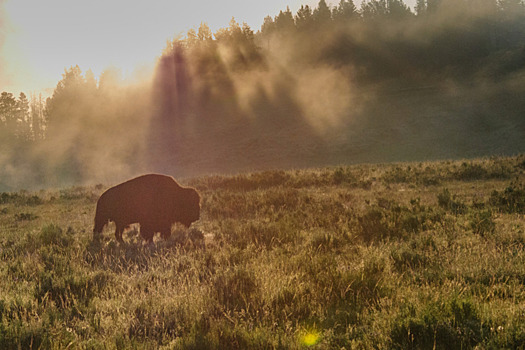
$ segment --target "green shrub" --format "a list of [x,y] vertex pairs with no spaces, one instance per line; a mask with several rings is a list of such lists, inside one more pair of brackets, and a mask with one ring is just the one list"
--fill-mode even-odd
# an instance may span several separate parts
[[361,238],[367,242],[384,239],[390,235],[390,230],[386,221],[382,209],[372,207],[367,210],[364,214],[358,217],[358,221],[360,229],[358,233]]
[[525,213],[525,185],[513,182],[503,191],[501,192],[494,190],[491,194],[489,201],[490,206],[491,205],[501,212],[506,213]]
[[30,213],[18,213],[16,214],[15,215],[15,220],[18,221],[31,221],[37,219],[38,217],[37,215]]
[[511,177],[514,171],[510,162],[494,158],[494,159],[463,162],[459,168],[455,167],[450,173],[449,179],[463,181],[470,181],[494,179],[507,179]]
[[[331,295],[331,304],[337,308],[343,308],[347,313],[345,320],[347,322],[356,322],[358,317],[358,313],[367,308],[377,306],[382,297],[389,295],[390,291],[384,279],[387,274],[388,259],[378,254],[372,253],[365,257],[362,265],[356,269],[342,271],[333,273],[330,282],[326,282],[327,287],[326,290],[332,290]],[[336,315],[330,315],[326,317],[332,317]],[[333,321],[337,321],[337,317],[335,317]]]
[[494,233],[496,225],[494,220],[493,215],[491,210],[482,210],[480,211],[476,211],[472,212],[469,216],[469,226],[472,231],[476,234],[483,236],[487,234],[491,234]]
[[389,238],[401,238],[413,234],[418,233],[429,227],[435,222],[440,220],[440,217],[434,213],[431,209],[421,205],[419,199],[412,199],[410,207],[400,205],[390,200],[379,198],[377,206],[369,206],[364,214],[356,217],[359,225],[358,235],[367,242],[378,241]]
[[402,247],[404,248],[394,250],[390,253],[395,267],[398,271],[402,272],[408,268],[414,269],[427,266],[430,263],[429,258],[417,250],[406,247]]
[[5,349],[33,349],[50,348],[50,338],[51,336],[45,328],[38,324],[26,324],[20,321],[13,321],[5,323],[0,321],[0,348]]
[[454,298],[442,304],[434,303],[427,304],[422,310],[417,310],[413,305],[405,306],[392,328],[391,335],[391,348],[396,349],[459,349],[472,348],[484,340],[488,333],[488,327],[482,321],[475,306],[471,300]]
[[249,306],[256,302],[255,298],[256,298],[258,290],[256,279],[253,274],[246,269],[241,267],[235,267],[216,275],[213,281],[213,289],[216,297],[220,305],[227,310],[247,310]]
[[180,337],[189,331],[189,326],[192,322],[188,313],[188,308],[183,305],[168,305],[158,304],[151,300],[147,301],[142,301],[137,305],[133,307],[131,312],[132,317],[129,321],[127,336],[131,339],[153,340],[158,344],[164,343],[169,339]]
[[463,162],[460,168],[456,170],[453,174],[453,178],[457,180],[463,181],[467,181],[480,180],[486,178],[488,174],[488,171],[482,165],[474,163],[469,163]]
[[525,332],[521,324],[520,326],[513,326],[509,329],[505,328],[502,326],[495,326],[491,327],[491,338],[487,341],[486,349],[523,349],[525,342]]
[[332,175],[332,183],[335,185],[340,185],[345,183],[347,184],[354,185],[358,184],[358,180],[356,176],[347,168],[341,167],[337,167],[334,171]]
[[442,192],[438,194],[437,198],[438,200],[438,204],[441,208],[452,212],[456,215],[463,214],[467,211],[467,206],[460,201],[456,199],[456,195],[452,196],[446,187]]
[[87,307],[90,301],[110,286],[113,279],[108,273],[104,272],[90,273],[63,267],[63,268],[48,269],[39,273],[34,292],[34,296],[37,300],[42,301],[47,299],[52,300],[61,307],[72,306],[68,303],[75,303]]
[[6,192],[0,193],[0,204],[13,204],[21,206],[22,205],[35,206],[43,204],[43,200],[39,197],[35,195],[31,195],[26,193],[24,190],[19,193],[8,193]]
[[316,230],[310,234],[310,242],[311,248],[315,251],[329,251],[337,249],[342,247],[343,242],[335,234],[322,230]]
[[46,245],[68,246],[72,241],[72,237],[68,235],[64,234],[63,230],[59,226],[55,224],[51,224],[44,226],[38,235],[37,239],[41,244]]

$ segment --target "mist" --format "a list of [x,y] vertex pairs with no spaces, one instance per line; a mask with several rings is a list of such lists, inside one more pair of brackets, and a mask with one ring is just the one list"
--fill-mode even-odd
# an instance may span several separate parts
[[[4,116],[4,139],[0,162],[0,190],[119,182],[144,172],[160,172],[180,178],[219,173],[224,174],[269,169],[285,169],[369,162],[418,161],[517,154],[525,151],[525,100],[525,47],[524,6],[509,8],[490,0],[468,2],[442,0],[439,5],[418,7],[416,14],[400,1],[392,1],[381,8],[382,1],[367,1],[359,8],[346,1],[335,7],[302,8],[295,14],[286,9],[274,16],[268,16],[258,32],[232,19],[229,26],[212,33],[206,23],[169,43],[151,71],[134,80],[123,80],[115,70],[107,70],[98,78],[74,66],[67,70],[50,98],[42,104],[33,96],[26,117],[20,116],[10,129]],[[9,101],[23,105],[14,95]]]

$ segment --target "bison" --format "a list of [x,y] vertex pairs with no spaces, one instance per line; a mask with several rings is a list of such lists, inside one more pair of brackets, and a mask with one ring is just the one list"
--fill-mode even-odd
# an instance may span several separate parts
[[130,224],[140,223],[140,234],[147,242],[152,243],[155,232],[160,232],[165,239],[170,236],[172,225],[177,222],[189,228],[191,224],[200,218],[200,197],[196,189],[181,187],[173,177],[159,174],[148,174],[130,180],[110,188],[101,195],[97,203],[93,233],[95,238],[100,235],[105,225],[111,221],[116,224],[115,235],[117,241],[122,242],[122,233]]

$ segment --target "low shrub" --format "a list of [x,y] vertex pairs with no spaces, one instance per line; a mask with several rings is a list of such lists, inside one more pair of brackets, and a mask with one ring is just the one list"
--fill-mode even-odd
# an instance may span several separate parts
[[496,226],[495,222],[493,218],[492,210],[478,210],[472,212],[469,216],[469,227],[474,233],[482,236],[494,233]]
[[213,281],[213,291],[220,305],[226,310],[234,310],[238,311],[242,310],[246,310],[255,303],[258,290],[257,282],[253,273],[242,267],[235,267],[216,275]]
[[70,235],[64,234],[63,230],[57,225],[53,224],[50,224],[43,227],[39,234],[38,233],[37,239],[41,244],[46,245],[55,245],[64,247],[69,245],[72,241],[72,237]]
[[468,181],[479,180],[483,179],[487,177],[488,173],[487,169],[480,164],[463,162],[460,167],[460,168],[455,171],[452,175],[454,179],[462,181]]
[[454,180],[465,181],[470,181],[494,179],[507,179],[511,177],[513,173],[512,166],[507,162],[495,159],[473,162],[463,162],[459,168],[455,168],[450,174],[450,178]]
[[456,215],[462,214],[466,213],[467,209],[466,205],[456,198],[456,195],[452,196],[446,187],[442,192],[438,194],[437,198],[439,207],[448,211],[450,211]]
[[404,206],[382,198],[378,198],[378,205],[374,205],[370,206],[363,215],[358,215],[357,219],[359,226],[358,235],[367,242],[383,240],[389,238],[401,238],[411,234],[417,233],[430,227],[432,223],[439,220],[440,216],[435,214],[433,210],[421,205],[419,199],[412,199],[410,207]]
[[43,200],[36,195],[31,195],[25,192],[26,191],[22,191],[18,193],[10,193],[4,192],[0,193],[0,204],[9,204],[22,205],[35,206],[43,204]]
[[430,262],[429,258],[419,251],[406,247],[402,247],[404,248],[392,250],[391,255],[395,268],[400,272],[405,271],[408,267],[413,269],[427,266]]
[[380,240],[386,238],[390,236],[390,230],[386,221],[383,211],[379,208],[371,207],[362,215],[358,217],[359,229],[360,227],[358,234],[363,240],[368,242],[376,240]]
[[489,333],[489,329],[482,321],[475,305],[470,299],[464,299],[453,298],[441,303],[428,303],[421,310],[417,310],[415,306],[409,305],[403,308],[391,331],[391,348],[396,349],[458,349],[473,348],[487,337]]
[[513,213],[525,213],[525,186],[519,183],[513,182],[501,192],[496,190],[492,192],[489,200],[489,204],[496,208],[500,212],[512,214]]
[[15,214],[15,221],[30,221],[34,220],[38,218],[38,216],[32,213],[19,213]]
[[40,324],[25,324],[19,321],[5,323],[0,321],[0,348],[5,349],[34,349],[49,348],[50,346],[51,334],[46,330],[44,326]]

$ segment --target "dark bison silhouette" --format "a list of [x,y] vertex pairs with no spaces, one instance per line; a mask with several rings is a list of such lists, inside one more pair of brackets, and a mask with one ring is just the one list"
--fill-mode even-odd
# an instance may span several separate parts
[[112,221],[116,224],[115,236],[118,241],[122,242],[122,231],[133,223],[140,223],[140,235],[147,241],[151,243],[156,232],[160,232],[165,239],[171,235],[171,226],[177,222],[189,227],[193,222],[198,220],[200,216],[200,197],[196,189],[181,187],[173,177],[159,174],[148,174],[130,180],[110,188],[101,195],[97,203],[94,228],[93,232],[95,237],[98,237],[107,223]]

